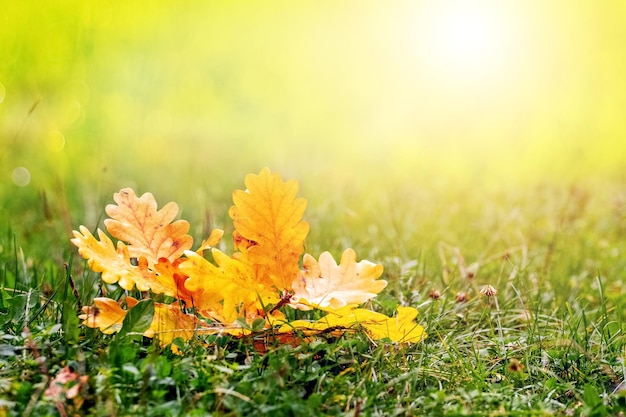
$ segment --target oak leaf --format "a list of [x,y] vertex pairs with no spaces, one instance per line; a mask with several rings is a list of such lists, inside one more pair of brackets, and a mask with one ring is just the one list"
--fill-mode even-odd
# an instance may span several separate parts
[[[319,258],[319,262],[309,254],[305,254],[303,260],[304,269],[293,282],[294,295],[291,304],[303,309],[310,309],[306,305],[311,303],[323,307],[340,308],[344,306],[360,304],[374,297],[387,286],[387,281],[378,279],[383,271],[383,267],[366,260],[356,262],[356,252],[351,249],[347,249],[343,252],[339,266],[329,252],[322,253]],[[306,300],[306,303],[298,303],[299,300]]]
[[145,257],[150,265],[157,263],[159,258],[166,258],[173,261],[181,256],[185,250],[190,249],[193,243],[192,237],[188,233],[190,226],[186,220],[179,220],[172,222],[178,213],[178,207],[176,203],[170,202],[158,210],[156,201],[151,193],[145,193],[141,197],[137,197],[132,189],[125,188],[113,195],[117,205],[110,204],[106,206],[105,211],[111,217],[103,222],[111,235],[129,244],[129,252],[131,256],[136,258]]
[[203,240],[200,247],[195,251],[201,255],[203,251],[211,248],[216,246],[219,242],[223,236],[224,231],[220,229],[213,229],[207,239]]
[[389,317],[381,313],[371,311],[367,309],[346,306],[336,310],[326,310],[328,314],[316,321],[296,320],[283,325],[277,331],[282,332],[292,332],[298,330],[307,334],[336,329],[354,329],[361,327],[375,340],[388,339],[394,342],[403,343],[421,342],[426,336],[423,327],[414,321],[419,312],[414,308],[398,306],[396,317]]
[[242,254],[241,259],[250,265],[254,265],[257,280],[265,285],[274,285],[279,291],[290,290],[293,280],[299,273],[298,263],[304,249],[304,241],[309,229],[309,224],[301,219],[306,207],[306,201],[302,198],[296,198],[298,183],[292,180],[284,183],[279,174],[273,174],[265,167],[258,175],[248,174],[245,179],[246,191],[238,190],[233,193],[234,204],[229,213],[234,222],[236,246]]
[[211,253],[216,264],[210,262],[195,252],[189,251],[185,253],[187,257],[178,267],[188,278],[185,282],[185,288],[194,295],[194,305],[202,315],[215,319],[224,324],[230,324],[234,322],[240,317],[253,319],[262,312],[264,305],[273,304],[279,300],[276,291],[257,281],[252,267],[239,259],[233,258],[214,248]]
[[195,315],[184,313],[178,304],[169,304],[155,303],[155,307],[153,319],[149,328],[144,332],[144,336],[152,338],[157,336],[161,347],[169,345],[176,338],[180,338],[186,341],[190,340],[198,331],[206,325],[198,319]]
[[118,301],[105,297],[96,297],[92,306],[86,306],[82,308],[83,314],[79,315],[79,319],[81,319],[85,325],[91,328],[99,328],[103,333],[108,334],[119,332],[121,330],[123,322],[128,310],[122,308],[122,304],[125,303],[130,308],[137,304],[137,300],[131,297],[126,297],[124,301]]
[[160,277],[147,267],[145,259],[137,265],[131,264],[129,249],[123,242],[118,241],[116,248],[110,238],[98,228],[99,241],[92,235],[86,227],[80,226],[78,231],[74,231],[74,238],[70,241],[78,247],[79,255],[88,260],[88,264],[93,271],[102,273],[102,280],[109,284],[118,283],[124,290],[132,290],[135,286],[141,291],[151,290],[155,293],[159,293],[175,297],[176,291],[176,283],[167,277]]
[[64,405],[67,400],[72,400],[71,403],[77,410],[84,404],[84,399],[80,391],[85,391],[88,386],[88,382],[89,376],[85,375],[81,375],[76,372],[69,366],[64,366],[50,382],[47,388],[44,392],[44,398],[54,401],[61,415],[68,415]]
[[185,283],[188,278],[179,268],[179,266],[186,258],[179,258],[173,262],[171,262],[166,258],[160,258],[158,262],[153,267],[154,272],[156,272],[158,276],[158,280],[162,282],[173,282],[175,286],[175,292],[174,296],[188,308],[194,307],[194,294],[185,287]]
[[[214,323],[210,325],[200,320],[195,315],[184,313],[178,304],[169,304],[155,303],[155,311],[153,320],[149,329],[144,332],[144,336],[149,337],[158,337],[160,346],[163,347],[169,345],[176,338],[180,338],[185,341],[189,340],[195,335],[210,335],[214,334],[225,335],[240,337],[249,335],[253,332],[248,328],[244,327],[239,323],[233,323],[229,325],[224,325],[220,323]],[[172,344],[172,348],[176,354],[176,350]]]

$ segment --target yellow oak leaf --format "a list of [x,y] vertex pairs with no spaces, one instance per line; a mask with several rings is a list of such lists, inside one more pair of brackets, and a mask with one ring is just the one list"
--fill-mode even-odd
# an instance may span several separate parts
[[202,315],[215,319],[224,324],[234,323],[239,317],[246,317],[256,315],[263,311],[263,306],[277,302],[279,298],[277,293],[256,280],[251,266],[240,260],[233,258],[214,248],[211,252],[216,265],[210,262],[195,252],[188,251],[184,254],[188,257],[178,267],[188,278],[185,282],[185,288],[192,293],[194,305]]
[[173,261],[181,256],[185,250],[190,249],[193,243],[192,237],[186,234],[189,230],[190,226],[187,221],[179,220],[172,222],[178,213],[178,207],[176,203],[170,202],[158,211],[156,201],[151,193],[145,193],[141,197],[137,197],[132,189],[125,188],[113,195],[117,205],[110,204],[106,206],[105,211],[111,218],[104,221],[108,231],[111,235],[129,244],[129,252],[131,256],[136,258],[145,257],[150,265],[157,263],[159,258],[166,258]]
[[[228,325],[224,325],[217,323],[210,325],[200,320],[197,316],[183,312],[180,306],[176,303],[172,304],[154,303],[155,310],[152,322],[150,326],[142,335],[152,338],[158,338],[160,347],[164,347],[172,343],[175,338],[180,338],[184,341],[188,341],[195,335],[207,335],[218,334],[229,335],[239,337],[250,335],[252,333],[250,329],[243,327],[240,323],[235,323]],[[178,354],[178,348],[172,344],[172,351]]]
[[135,286],[141,291],[151,290],[156,293],[160,293],[171,296],[176,296],[176,283],[169,277],[160,277],[145,264],[145,258],[140,258],[141,262],[136,266],[131,263],[128,247],[118,240],[117,249],[110,238],[98,228],[99,241],[92,235],[86,227],[80,226],[79,231],[74,231],[74,238],[70,241],[78,247],[79,255],[88,260],[88,264],[94,272],[101,272],[103,281],[110,284],[117,283],[125,290],[132,290]]
[[277,330],[282,333],[298,330],[302,331],[306,334],[335,329],[351,329],[361,327],[375,340],[388,339],[394,342],[403,343],[421,342],[427,336],[423,327],[414,321],[419,312],[414,308],[398,306],[396,317],[389,317],[383,314],[360,308],[354,308],[350,306],[346,306],[337,310],[329,310],[327,315],[316,321],[296,320],[283,325]]
[[296,197],[298,186],[297,182],[292,180],[284,183],[279,174],[273,174],[265,167],[258,175],[248,174],[245,179],[246,191],[238,190],[233,193],[234,204],[229,213],[234,222],[236,247],[242,252],[241,260],[255,267],[256,279],[267,286],[272,285],[281,290],[290,290],[294,278],[299,272],[298,261],[303,252],[304,241],[309,229],[309,224],[301,219],[306,207],[306,200]]
[[154,303],[155,308],[153,319],[149,328],[144,332],[144,336],[152,338],[157,336],[161,347],[169,345],[174,339],[179,337],[186,341],[191,339],[201,328],[206,326],[203,322],[199,321],[195,315],[184,313],[178,304],[170,304]]
[[215,229],[211,231],[210,235],[207,239],[203,240],[200,247],[195,251],[201,255],[203,251],[211,248],[217,245],[223,236],[224,231],[220,229]]
[[339,266],[329,252],[322,253],[319,258],[319,262],[309,254],[305,254],[303,258],[303,265],[304,269],[294,281],[292,285],[294,292],[291,304],[303,309],[310,309],[303,303],[297,304],[302,299],[309,303],[323,307],[340,308],[344,306],[360,304],[374,297],[387,286],[387,281],[378,279],[383,271],[383,266],[364,260],[356,263],[356,252],[351,249],[347,249],[343,252]]

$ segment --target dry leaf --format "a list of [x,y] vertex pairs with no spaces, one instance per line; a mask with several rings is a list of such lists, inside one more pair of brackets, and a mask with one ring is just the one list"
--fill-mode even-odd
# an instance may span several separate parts
[[80,375],[73,371],[69,366],[64,366],[59,372],[51,381],[44,393],[45,397],[57,403],[57,407],[61,406],[67,400],[73,400],[74,405],[76,408],[80,408],[84,400],[79,394],[82,388],[86,387],[89,377],[86,375]]
[[173,261],[181,256],[185,250],[190,249],[193,243],[192,237],[186,234],[190,227],[187,221],[179,220],[172,223],[178,212],[178,207],[176,203],[171,202],[165,205],[161,210],[157,210],[157,203],[151,193],[145,193],[141,197],[137,197],[132,189],[124,188],[113,196],[118,205],[111,204],[106,206],[105,210],[111,218],[104,221],[108,231],[111,235],[129,244],[129,252],[131,256],[136,258],[145,257],[150,265],[154,264],[162,257]]
[[273,285],[279,290],[289,290],[294,278],[299,272],[298,261],[303,252],[304,241],[310,226],[301,219],[306,206],[306,200],[296,197],[298,186],[296,181],[283,182],[280,175],[271,173],[269,169],[265,168],[257,175],[247,175],[245,179],[246,191],[237,190],[233,194],[234,205],[230,210],[230,215],[234,222],[236,233],[234,238],[239,239],[238,249],[245,255],[240,258],[250,265],[254,265],[257,280],[266,285]]
[[[346,305],[353,305],[360,304],[374,297],[387,286],[387,281],[378,279],[383,271],[383,267],[366,260],[356,263],[356,252],[351,249],[347,249],[343,252],[339,266],[329,252],[322,253],[317,262],[310,254],[305,254],[303,260],[304,269],[293,283],[294,295],[292,303],[302,309],[309,309],[306,304],[313,304],[323,307],[340,308]],[[297,303],[301,300],[306,300],[307,303]]]
[[83,258],[88,259],[88,264],[94,272],[102,272],[102,280],[108,284],[118,283],[124,290],[132,290],[135,286],[141,291],[151,290],[155,293],[176,296],[176,283],[166,277],[158,277],[153,271],[149,270],[144,258],[140,258],[140,264],[136,266],[131,264],[128,247],[121,242],[118,242],[117,250],[107,235],[98,229],[99,242],[83,225],[79,227],[80,232],[74,231],[74,238],[70,241],[78,247],[79,253]]
[[263,306],[277,302],[279,298],[276,292],[255,280],[253,268],[240,260],[228,256],[217,249],[212,249],[212,255],[217,265],[213,264],[194,252],[190,251],[186,252],[187,259],[179,265],[179,269],[189,277],[185,282],[185,287],[193,294],[195,306],[202,315],[213,318],[227,325],[234,322],[240,317],[248,319],[258,316],[263,310]]
[[211,248],[217,245],[223,236],[224,231],[220,229],[215,229],[211,231],[210,235],[207,239],[203,240],[200,247],[195,251],[202,256],[203,251]]
[[122,301],[118,301],[105,297],[96,297],[92,306],[86,306],[82,308],[83,314],[78,316],[86,326],[93,328],[99,328],[103,333],[108,334],[116,333],[121,329],[123,322],[128,310],[122,308],[122,304],[126,304],[129,309],[137,304],[137,300],[131,297],[127,297]]
[[175,287],[176,287],[174,296],[187,307],[190,308],[194,306],[194,294],[185,288],[185,283],[188,278],[179,268],[179,266],[186,258],[180,258],[172,262],[165,258],[160,258],[157,264],[153,265],[153,269],[157,274],[156,279],[160,282],[174,283]]
[[364,309],[347,306],[337,310],[322,309],[329,313],[317,321],[296,320],[288,323],[279,328],[278,332],[292,332],[296,330],[302,331],[306,334],[325,331],[329,329],[351,329],[363,327],[374,340],[389,339],[394,342],[404,343],[421,342],[426,336],[423,327],[413,321],[418,315],[417,309],[399,306],[395,317],[389,317],[383,314]]
[[180,337],[185,341],[190,340],[197,331],[205,325],[194,315],[184,313],[177,304],[169,304],[155,303],[154,317],[150,326],[144,333],[144,336],[153,338],[158,335],[159,344],[163,347],[169,345],[176,338]]

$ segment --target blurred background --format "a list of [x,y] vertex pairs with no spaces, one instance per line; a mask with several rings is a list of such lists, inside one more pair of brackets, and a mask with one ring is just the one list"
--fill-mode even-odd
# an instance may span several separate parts
[[177,200],[187,220],[202,219],[202,228],[226,222],[231,190],[243,187],[243,176],[265,166],[301,183],[302,193],[318,215],[335,203],[355,210],[386,193],[396,193],[393,199],[414,198],[424,188],[464,190],[468,193],[539,183],[572,185],[587,181],[624,181],[626,158],[626,3],[619,1],[407,1],[162,1],[140,2],[67,0],[42,2],[25,0],[4,2],[0,12],[0,214],[3,220],[18,219],[27,234],[39,232],[39,221],[62,222],[66,233],[80,224],[96,226],[114,192],[125,186],[154,193],[160,204]]

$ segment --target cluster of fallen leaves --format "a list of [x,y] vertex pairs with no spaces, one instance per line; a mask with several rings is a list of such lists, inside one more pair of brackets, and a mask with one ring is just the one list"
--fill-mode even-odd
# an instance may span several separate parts
[[[414,321],[418,313],[415,308],[399,306],[394,317],[358,307],[379,293],[388,283],[380,278],[384,267],[365,260],[358,262],[355,250],[344,250],[339,265],[330,253],[324,252],[317,259],[303,252],[309,225],[302,218],[307,202],[296,196],[298,185],[294,180],[284,182],[280,176],[265,168],[257,175],[251,174],[245,177],[246,189],[233,192],[233,205],[229,212],[234,224],[234,252],[231,256],[216,248],[224,233],[217,229],[193,251],[193,239],[188,233],[190,226],[186,220],[175,220],[179,207],[171,201],[159,210],[152,194],[146,193],[139,197],[128,187],[113,195],[116,203],[105,207],[109,218],[104,221],[108,233],[118,241],[116,245],[101,229],[97,231],[98,239],[83,225],[72,240],[93,271],[101,272],[102,282],[116,284],[128,291],[136,289],[143,294],[142,301],[128,296],[120,300],[104,297],[95,298],[92,306],[84,307],[81,317],[85,325],[109,334],[122,331],[125,318],[139,309],[144,316],[147,311],[152,318],[143,331],[144,336],[157,337],[163,347],[178,338],[185,340],[201,334],[226,334],[241,336],[270,331],[275,335],[288,334],[312,335],[325,331],[340,332],[362,328],[373,340],[387,339],[399,343],[419,342],[425,337],[424,328]],[[321,311],[326,314],[318,320],[287,320],[284,308]],[[158,294],[162,302],[154,302],[152,297]]]

